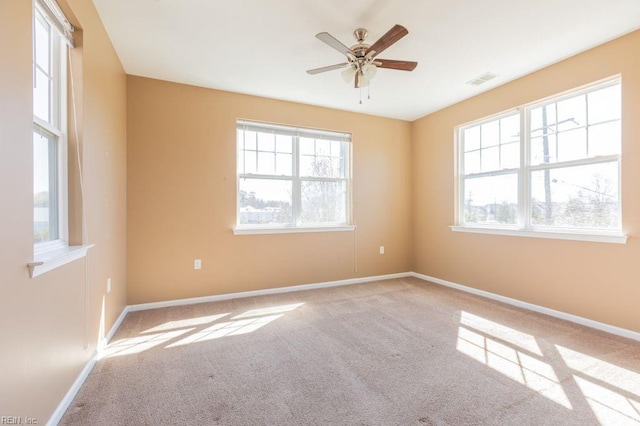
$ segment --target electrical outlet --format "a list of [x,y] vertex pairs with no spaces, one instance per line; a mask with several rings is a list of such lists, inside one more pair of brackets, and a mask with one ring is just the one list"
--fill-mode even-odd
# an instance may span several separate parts
[[385,250],[384,246],[380,246],[379,252],[382,256],[385,252]]
[[111,278],[108,278],[107,281],[107,293],[110,293],[111,291]]
[[194,269],[196,270],[200,270],[202,268],[202,264],[201,259],[195,259],[194,262]]

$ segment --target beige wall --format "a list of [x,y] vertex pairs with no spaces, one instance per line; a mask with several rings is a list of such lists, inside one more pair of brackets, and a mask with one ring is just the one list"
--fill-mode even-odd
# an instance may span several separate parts
[[[640,297],[640,196],[640,55],[640,31],[628,35],[412,123],[413,140],[412,144],[414,197],[414,235],[413,268],[417,272],[640,332],[638,301]],[[623,207],[623,231],[630,236],[627,245],[513,237],[452,232],[449,228],[454,219],[454,127],[461,124],[611,76],[621,73],[623,81],[622,187]]]
[[[410,123],[394,120],[129,76],[128,81],[128,152],[127,215],[128,300],[130,304],[228,293],[409,271],[411,245]],[[342,232],[233,236],[232,231],[236,218],[235,124],[237,118],[348,132],[352,133],[354,160],[353,192],[357,232]],[[202,259],[202,270],[193,270],[193,261],[196,257]],[[386,254],[379,255],[379,246],[385,246]]]
[[[79,109],[83,115],[80,130],[83,134],[82,159],[85,174],[86,204],[89,242],[95,244],[86,259],[78,260],[33,279],[29,279],[26,264],[32,260],[33,251],[32,102],[32,2],[23,0],[1,0],[0,5],[0,52],[0,178],[0,308],[0,328],[2,379],[0,386],[0,416],[34,416],[41,425],[47,421],[95,350],[101,322],[109,329],[126,304],[126,260],[125,256],[126,220],[126,77],[90,0],[59,1],[83,30],[77,34],[83,45],[73,52],[77,76],[83,79],[78,95]],[[113,291],[106,295],[106,279],[112,277]],[[79,238],[78,217],[75,212],[74,238]],[[77,212],[78,194],[72,193],[74,205],[71,210]],[[87,271],[88,295],[85,291],[85,266]],[[77,179],[77,173],[71,172],[71,179]],[[77,188],[77,182],[72,182],[71,188]]]

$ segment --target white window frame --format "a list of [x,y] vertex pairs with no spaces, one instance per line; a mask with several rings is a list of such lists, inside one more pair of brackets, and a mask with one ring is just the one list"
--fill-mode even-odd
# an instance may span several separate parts
[[[236,224],[232,231],[237,235],[287,233],[352,231],[356,228],[351,223],[351,200],[352,152],[351,135],[347,133],[320,130],[272,124],[238,119],[236,123],[236,129],[240,130],[253,129],[257,131],[271,131],[275,133],[292,137],[292,176],[270,175],[251,173],[240,173],[238,166],[238,160],[236,157]],[[240,224],[240,199],[239,195],[240,181],[242,179],[286,180],[292,182],[292,222],[287,224]],[[302,181],[308,181],[345,183],[346,188],[345,207],[345,222],[310,224],[301,223],[301,185]],[[308,177],[300,176],[299,157],[299,142],[301,137],[319,138],[324,137],[331,140],[338,140],[349,143],[345,155],[345,176],[338,178]],[[236,139],[236,156],[241,149],[240,141]]]
[[35,57],[35,21],[39,20],[46,24],[49,28],[51,40],[51,49],[50,66],[51,70],[50,121],[48,122],[33,114],[34,131],[55,139],[57,147],[57,198],[58,239],[34,244],[34,253],[36,257],[51,251],[61,249],[68,246],[68,184],[67,139],[67,77],[66,42],[57,29],[46,17],[46,12],[42,10],[40,5],[36,3],[34,9],[34,56],[33,60],[34,86],[35,87],[36,62]]
[[[68,185],[67,98],[67,49],[74,46],[72,34],[73,28],[66,18],[55,0],[35,0],[33,8],[32,33],[32,48],[33,60],[32,73],[35,89],[36,68],[35,45],[35,34],[36,20],[40,20],[48,25],[51,36],[51,53],[50,62],[52,83],[49,108],[50,112],[49,121],[44,120],[34,114],[33,119],[33,131],[56,140],[57,150],[57,179],[58,239],[34,244],[33,261],[27,263],[30,278],[34,278],[47,272],[86,256],[87,250],[94,246],[90,244],[70,246],[68,238]],[[33,147],[33,137],[31,143]]]
[[[628,238],[622,231],[622,192],[621,169],[621,154],[593,157],[582,159],[534,165],[530,163],[530,111],[536,108],[612,86],[623,84],[619,75],[563,94],[551,97],[456,127],[454,138],[455,142],[456,192],[454,209],[455,213],[455,225],[450,227],[453,231],[514,236],[571,240],[616,243],[625,244]],[[618,162],[618,222],[621,226],[617,229],[599,229],[548,227],[531,224],[531,175],[536,171],[548,169],[549,170],[586,165],[602,164],[603,163]],[[520,123],[520,166],[516,168],[476,173],[464,175],[464,142],[463,133],[466,129],[505,118],[519,113]],[[479,224],[465,224],[464,196],[465,192],[464,185],[466,177],[487,177],[504,175],[517,173],[518,185],[518,202],[517,223],[513,225]]]

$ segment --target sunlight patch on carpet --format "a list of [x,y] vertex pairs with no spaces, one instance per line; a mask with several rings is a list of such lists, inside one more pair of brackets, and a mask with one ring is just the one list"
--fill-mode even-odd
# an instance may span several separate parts
[[266,316],[255,318],[237,320],[228,322],[218,323],[190,335],[176,342],[166,346],[168,348],[180,346],[198,342],[206,341],[228,336],[233,336],[247,334],[251,333],[263,327],[269,323],[283,316],[285,314],[278,314],[276,315]]
[[292,311],[305,304],[303,303],[295,303],[297,304],[282,305],[249,310],[232,318],[233,320],[251,317],[282,313]]
[[542,353],[534,337],[529,334],[520,331],[492,321],[486,319],[462,310],[461,315],[460,323],[481,332],[512,344],[542,357]]
[[144,335],[140,335],[136,337],[121,339],[108,345],[100,354],[100,358],[136,354],[147,350],[157,346],[191,331],[195,330],[195,328],[185,329]]
[[143,331],[142,333],[153,333],[177,329],[196,326],[202,325],[215,322],[217,320],[229,315],[228,313],[193,318],[173,321],[169,321],[159,325]]
[[640,398],[640,374],[596,358],[564,347],[559,345],[555,346],[569,367],[582,373],[620,389],[627,391]]
[[640,402],[636,401],[598,384],[580,377],[574,376],[575,380],[601,425],[640,425]]
[[569,368],[575,370],[579,374],[574,374],[574,378],[600,423],[604,425],[625,424],[640,425],[640,374],[588,355],[567,348],[559,345],[555,346]]
[[[509,342],[514,345],[511,340],[517,341],[519,347],[523,341],[529,348],[533,347],[528,339],[522,336],[534,337],[529,335],[470,314],[461,317],[466,319],[466,326],[458,327],[457,350],[466,355],[517,382],[522,384],[554,402],[568,409],[573,408],[552,366],[541,360],[509,345],[487,336],[498,334],[509,337]],[[482,328],[474,328],[470,324],[478,325]],[[473,321],[468,321],[471,315]]]

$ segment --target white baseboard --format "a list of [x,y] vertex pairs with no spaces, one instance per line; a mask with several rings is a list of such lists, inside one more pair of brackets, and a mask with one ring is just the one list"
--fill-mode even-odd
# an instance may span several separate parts
[[[80,373],[48,421],[46,426],[56,426],[59,422],[69,407],[99,358],[100,354],[98,350],[95,350],[85,366]],[[127,306],[125,307],[105,337],[105,344],[109,342],[123,321],[128,311]]]
[[57,425],[63,416],[93,368],[97,361],[97,353],[95,350],[93,354],[60,403],[52,415],[47,423],[47,426],[53,426]]
[[112,326],[110,330],[105,337],[104,341],[108,344],[111,340],[123,321],[129,311],[129,306],[125,306],[122,311],[121,313]]
[[213,302],[241,298],[284,293],[301,291],[315,289],[340,286],[392,279],[401,278],[412,276],[411,272],[400,273],[350,279],[293,286],[275,288],[218,295],[174,300],[159,302],[155,302],[132,305],[127,306],[129,312],[192,304]]
[[610,325],[571,314],[537,305],[474,288],[433,277],[413,272],[409,275],[430,282],[465,292],[505,303],[514,306],[526,309],[561,319],[585,326],[630,339],[640,341],[640,333],[630,330]]

